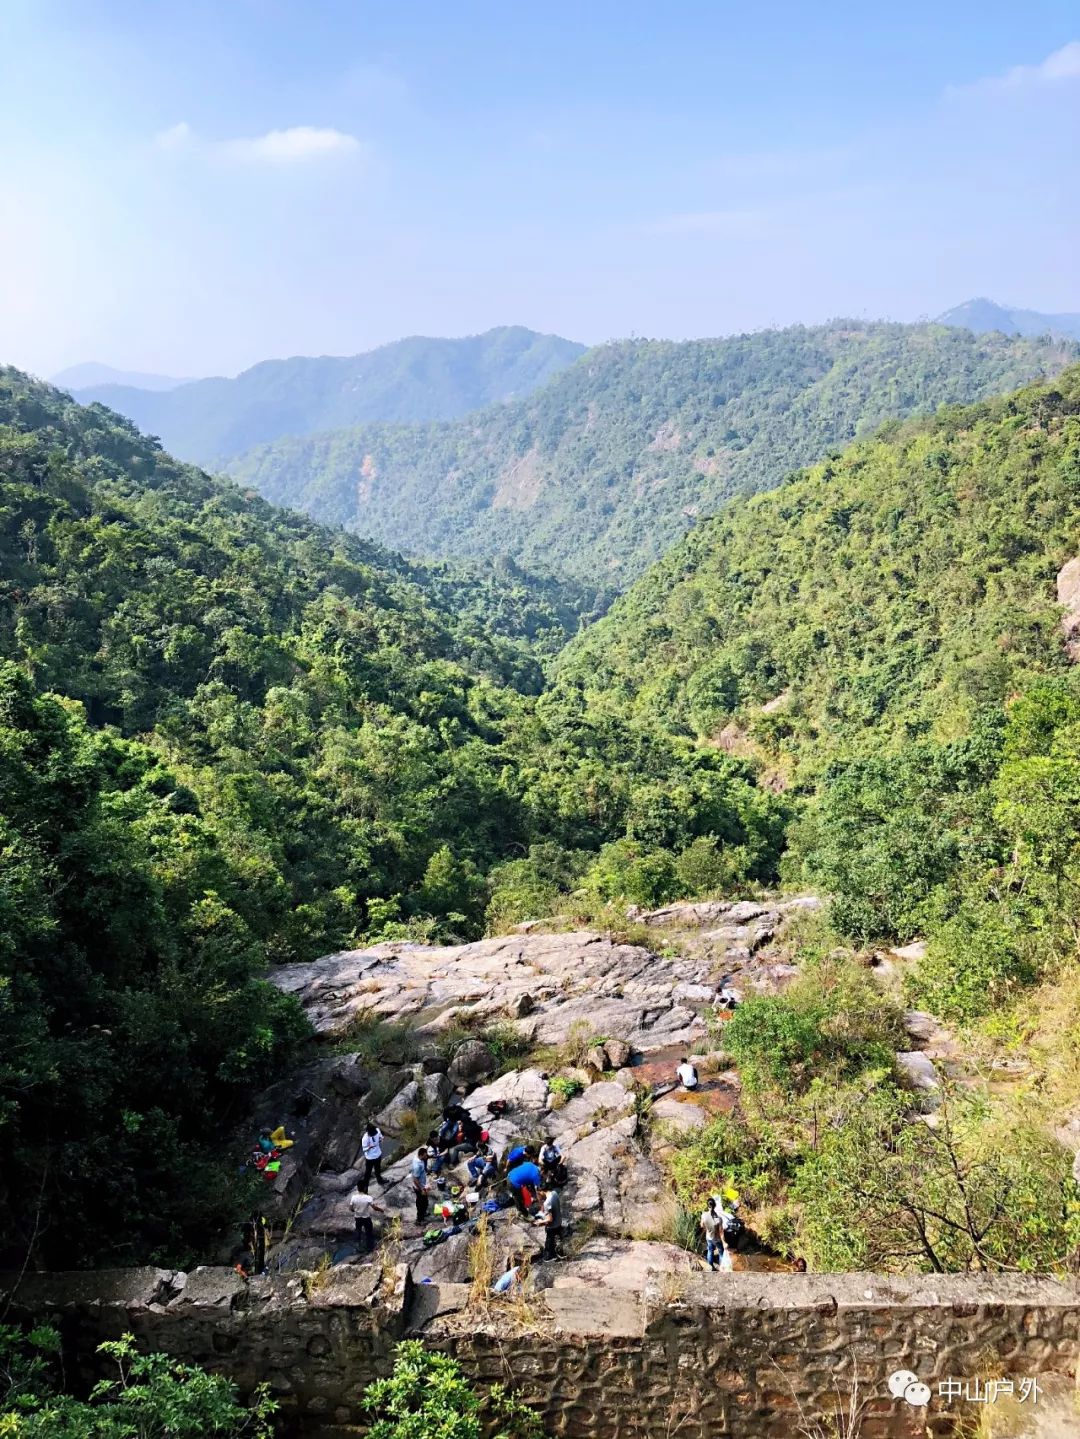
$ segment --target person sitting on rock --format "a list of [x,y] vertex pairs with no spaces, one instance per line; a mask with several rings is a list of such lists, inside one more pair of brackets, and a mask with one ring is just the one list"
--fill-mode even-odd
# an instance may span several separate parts
[[476,1154],[467,1161],[467,1168],[471,1179],[481,1190],[498,1176],[498,1156],[487,1142],[481,1141]]
[[678,1080],[684,1089],[691,1091],[698,1087],[699,1081],[697,1069],[685,1056],[675,1070]]
[[483,1130],[479,1122],[470,1114],[466,1113],[464,1118],[460,1122],[461,1143],[467,1146],[470,1153],[476,1152],[482,1140]]
[[568,1177],[565,1163],[563,1161],[560,1149],[553,1138],[547,1136],[540,1149],[538,1159],[544,1182],[548,1187],[557,1187],[566,1183]]
[[373,1177],[383,1186],[384,1182],[381,1171],[383,1136],[377,1125],[373,1122],[368,1122],[361,1139],[361,1145],[365,1166],[363,1182],[366,1189]]
[[447,1162],[448,1156],[447,1150],[448,1142],[442,1139],[442,1129],[429,1131],[427,1139],[427,1150],[429,1158],[429,1169],[434,1176],[438,1177]]

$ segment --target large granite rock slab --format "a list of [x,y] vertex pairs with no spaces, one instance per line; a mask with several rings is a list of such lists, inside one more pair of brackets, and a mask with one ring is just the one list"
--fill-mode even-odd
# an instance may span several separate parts
[[460,946],[434,947],[395,942],[329,955],[310,963],[279,968],[270,977],[279,988],[298,997],[318,1034],[331,1039],[343,1038],[351,1025],[366,1016],[394,1022],[408,1021],[419,1037],[434,1040],[459,1011],[466,1011],[472,1023],[506,1021],[537,1045],[559,1045],[588,1034],[620,1041],[641,1052],[680,1042],[692,1046],[706,1031],[699,1012],[673,994],[677,985],[692,986],[690,994],[715,994],[715,962],[662,956],[642,946],[618,944],[599,934],[587,931],[559,935],[511,935]]

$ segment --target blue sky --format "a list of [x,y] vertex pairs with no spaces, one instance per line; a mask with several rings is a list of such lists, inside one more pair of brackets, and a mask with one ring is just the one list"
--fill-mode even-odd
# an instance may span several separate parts
[[515,322],[593,342],[630,333],[685,337],[846,315],[916,319],[978,294],[1041,310],[1080,310],[1080,14],[1074,0],[890,4],[603,0],[440,4],[392,0],[3,0],[0,4],[0,359],[46,374],[85,358],[178,374],[230,373],[270,355],[355,352],[408,333],[461,334]]

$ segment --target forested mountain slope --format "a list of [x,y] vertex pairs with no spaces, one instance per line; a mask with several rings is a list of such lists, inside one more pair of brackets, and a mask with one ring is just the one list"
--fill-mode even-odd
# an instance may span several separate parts
[[893,416],[932,411],[940,404],[975,400],[1059,371],[1078,351],[1068,345],[947,328],[843,322],[823,327],[767,331],[722,340],[679,343],[628,341],[596,348],[526,399],[448,424],[365,427],[267,444],[229,466],[232,474],[268,497],[414,553],[460,556],[512,555],[524,564],[623,589],[695,522],[733,495],[773,487],[794,467],[813,461]]
[[1051,382],[984,404],[892,427],[765,495],[739,502],[697,530],[564,652],[549,703],[577,703],[594,724],[611,714],[695,738],[700,745],[758,758],[765,784],[788,791],[800,813],[786,861],[790,872],[834,895],[833,921],[856,940],[930,938],[910,997],[938,1014],[968,1019],[1003,1005],[1022,986],[1076,959],[1075,913],[1080,887],[1080,684],[1058,604],[1057,574],[1080,550],[1080,367]]
[[182,383],[164,393],[112,384],[79,389],[76,396],[83,403],[101,402],[133,421],[143,432],[159,436],[167,450],[185,460],[216,467],[253,446],[285,436],[303,435],[369,421],[408,422],[449,419],[497,402],[527,395],[584,352],[584,346],[557,336],[538,334],[522,327],[501,327],[477,336],[455,339],[412,337],[351,357],[299,357],[261,362],[233,379],[213,378]]
[[986,701],[1000,702],[1030,675],[1064,670],[1068,663],[1058,622],[1054,576],[1080,544],[1080,368],[1072,368],[1052,383],[925,420],[897,423],[766,494],[737,502],[687,536],[599,622],[570,644],[560,660],[557,685],[583,691],[597,709],[646,716],[674,730],[716,742],[730,725],[745,730],[787,773],[804,764],[816,769],[838,753],[864,752],[924,735],[943,739],[968,730],[973,712]]
[[757,791],[747,764],[615,721],[590,722],[579,706],[533,700],[541,677],[528,642],[560,633],[560,599],[512,571],[467,574],[412,565],[368,542],[327,530],[173,460],[117,417],[7,370],[0,371],[0,1140],[0,1264],[52,1264],[183,1256],[236,1211],[236,1180],[212,1156],[253,1089],[279,1071],[303,1027],[294,1008],[260,980],[267,962],[335,950],[366,935],[478,934],[502,865],[534,862],[542,884],[581,873],[605,845],[642,836],[675,856],[699,840],[741,878],[775,878],[785,813],[781,802]]

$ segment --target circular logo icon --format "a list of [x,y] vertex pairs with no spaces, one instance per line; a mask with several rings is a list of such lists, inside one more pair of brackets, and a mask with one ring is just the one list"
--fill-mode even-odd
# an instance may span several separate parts
[[906,1391],[909,1386],[918,1383],[918,1376],[910,1371],[901,1370],[893,1373],[888,1380],[888,1388],[895,1398],[904,1397]]

